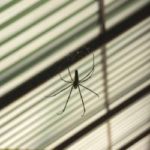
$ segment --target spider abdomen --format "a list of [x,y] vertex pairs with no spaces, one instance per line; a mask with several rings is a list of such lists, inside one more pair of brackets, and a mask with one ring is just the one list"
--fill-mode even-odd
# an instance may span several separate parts
[[73,85],[76,90],[77,86],[78,88],[79,82],[78,70],[75,70],[75,73]]

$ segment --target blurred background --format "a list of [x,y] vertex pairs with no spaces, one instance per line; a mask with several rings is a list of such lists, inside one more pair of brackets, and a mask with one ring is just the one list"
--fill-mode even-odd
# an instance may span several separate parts
[[[70,150],[117,150],[121,149],[140,150],[150,150],[150,93],[149,95],[150,83],[150,19],[147,12],[150,8],[150,0],[45,0],[5,0],[0,2],[0,58],[1,62],[0,71],[0,80],[1,84],[0,93],[1,97],[0,102],[0,149],[39,150],[67,149]],[[70,92],[70,87],[55,96],[51,97],[51,94],[58,92],[69,84],[61,80],[60,75],[67,81],[71,81],[68,70],[69,67],[73,79],[77,68],[79,75],[79,80],[83,79],[87,74],[89,78],[83,85],[99,95],[99,98],[81,86],[81,92],[87,113],[83,117],[83,104],[78,90],[73,89],[68,104],[64,113],[58,115],[64,107]],[[93,65],[93,54],[94,56],[94,72],[89,74]]]

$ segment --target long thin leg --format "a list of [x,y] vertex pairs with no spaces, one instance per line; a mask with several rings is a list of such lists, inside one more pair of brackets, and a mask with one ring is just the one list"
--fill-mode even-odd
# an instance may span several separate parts
[[87,76],[83,78],[81,79],[83,80],[80,80],[81,83],[86,81],[90,78],[91,78],[94,72],[94,70],[89,73],[92,73]]
[[93,75],[94,71],[94,68],[92,68],[92,69],[86,76],[82,78],[80,82],[82,82],[88,78],[89,78]]
[[67,89],[71,86],[72,86],[72,84],[64,88],[57,92],[50,95],[45,96],[47,97],[51,97],[55,96],[60,93]]
[[60,73],[59,75],[61,80],[67,83],[73,83],[70,81],[68,81],[64,79],[61,75]]
[[63,112],[57,113],[59,114],[63,113],[65,110],[69,101],[73,88],[73,86],[72,86],[68,97],[65,105],[62,111]]
[[86,111],[83,99],[81,92],[79,85],[78,88],[82,102],[83,106],[83,111],[84,109],[83,115],[84,115]]
[[92,77],[93,73],[91,75],[86,78],[81,80],[80,83],[82,83],[86,81]]
[[90,89],[80,84],[79,85],[86,89],[90,91],[94,94],[99,97],[99,95]]
[[71,79],[73,82],[73,79],[71,75],[70,69],[68,67],[68,72]]
[[93,55],[93,65],[91,70],[87,75],[82,78],[80,82],[84,82],[82,81],[87,79],[86,78],[90,75],[91,75],[90,78],[92,75],[93,73],[95,68],[94,61],[94,53]]

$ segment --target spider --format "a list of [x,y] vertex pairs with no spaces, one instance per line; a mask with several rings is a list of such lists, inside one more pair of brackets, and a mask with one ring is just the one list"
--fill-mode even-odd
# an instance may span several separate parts
[[68,103],[73,89],[78,89],[82,103],[83,109],[83,115],[84,115],[86,111],[85,106],[83,99],[83,95],[82,97],[80,86],[81,87],[91,92],[97,96],[98,98],[99,96],[99,95],[90,89],[86,87],[83,85],[81,84],[83,83],[92,77],[94,70],[95,66],[94,65],[94,53],[93,55],[93,65],[91,71],[88,72],[90,73],[87,73],[80,81],[79,76],[77,68],[74,73],[74,79],[72,76],[69,67],[68,69],[68,73],[70,77],[70,81],[66,80],[59,74],[61,80],[68,84],[70,84],[66,86],[66,87],[57,92],[55,92],[49,96],[46,97],[52,97],[57,95],[67,89],[70,88],[70,92],[68,96],[67,100],[63,109],[59,114],[63,113],[66,109]]

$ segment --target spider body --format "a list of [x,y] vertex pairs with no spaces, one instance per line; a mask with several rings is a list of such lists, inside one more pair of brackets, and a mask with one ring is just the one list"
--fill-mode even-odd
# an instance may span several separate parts
[[79,79],[78,70],[75,70],[74,78],[73,85],[74,89],[78,89],[77,88],[79,85]]
[[[60,79],[66,83],[67,83],[67,86],[60,90],[61,91],[55,92],[56,93],[50,95],[50,97],[55,96],[65,90],[71,87],[70,92],[68,96],[67,100],[63,109],[61,113],[63,113],[65,110],[69,101],[71,94],[73,89],[78,89],[80,97],[82,102],[83,108],[83,115],[84,115],[86,111],[85,106],[82,95],[80,87],[81,87],[91,92],[97,96],[98,98],[99,96],[99,95],[90,89],[86,87],[83,85],[81,84],[91,78],[93,74],[94,70],[94,53],[93,56],[93,66],[90,72],[85,75],[81,80],[79,80],[79,76],[77,68],[74,73],[74,79],[71,75],[71,73],[68,67],[68,72],[70,77],[70,81],[66,80],[60,76]],[[48,95],[47,97],[49,97]]]

